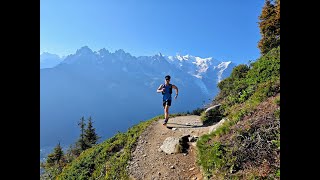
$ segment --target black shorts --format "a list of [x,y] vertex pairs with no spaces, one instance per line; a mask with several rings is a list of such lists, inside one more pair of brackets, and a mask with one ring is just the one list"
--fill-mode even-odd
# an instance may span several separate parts
[[163,100],[163,104],[164,108],[166,105],[171,106],[171,100]]

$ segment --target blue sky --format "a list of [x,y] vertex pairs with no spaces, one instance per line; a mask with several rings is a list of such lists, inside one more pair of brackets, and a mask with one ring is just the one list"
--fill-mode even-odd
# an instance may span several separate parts
[[53,53],[62,56],[71,54],[84,45],[95,51],[104,48],[112,52],[118,49],[122,49],[135,56],[148,55],[153,55],[160,52],[164,55],[188,54],[203,57],[211,57],[223,61],[230,60],[237,63],[246,63],[250,60],[256,60],[260,55],[257,45],[261,37],[259,32],[258,21],[258,17],[264,4],[264,0],[148,0],[137,0],[135,1],[123,0],[40,0],[40,53],[45,52]]

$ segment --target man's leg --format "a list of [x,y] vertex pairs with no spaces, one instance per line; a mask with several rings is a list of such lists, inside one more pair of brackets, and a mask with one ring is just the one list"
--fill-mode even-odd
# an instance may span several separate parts
[[165,120],[166,118],[166,109],[165,111],[166,107],[166,103],[167,105],[166,101],[163,101],[164,114]]
[[166,125],[169,118],[169,109],[170,103],[167,101],[163,101],[164,113],[165,118],[164,121],[163,125]]
[[167,115],[166,119],[168,122],[169,116],[169,108],[171,105],[171,100],[168,100],[166,104],[165,111],[166,111],[166,115]]
[[163,101],[164,115],[165,119],[164,120],[163,125],[166,125],[167,121],[167,119],[166,106],[167,106],[166,103],[167,105],[166,101]]
[[164,109],[165,116],[166,122],[169,118],[169,105],[168,107],[167,103]]

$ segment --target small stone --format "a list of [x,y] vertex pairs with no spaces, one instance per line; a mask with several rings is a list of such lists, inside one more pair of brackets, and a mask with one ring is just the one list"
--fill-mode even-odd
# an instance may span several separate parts
[[188,154],[186,153],[182,154],[185,156]]
[[143,157],[146,157],[148,155],[144,154]]
[[159,171],[158,173],[159,177],[161,174]]
[[177,128],[172,128],[173,131],[177,130]]
[[195,167],[193,167],[189,169],[191,171],[195,169]]
[[174,166],[170,166],[171,169],[175,169],[175,167]]

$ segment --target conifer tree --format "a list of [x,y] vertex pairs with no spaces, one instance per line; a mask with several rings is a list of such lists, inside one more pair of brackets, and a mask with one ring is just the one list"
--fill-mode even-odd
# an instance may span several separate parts
[[40,179],[55,179],[56,176],[61,173],[63,168],[66,164],[64,153],[60,144],[60,141],[54,149],[53,152],[48,155],[47,158],[46,162],[41,164],[41,167],[44,168],[45,172],[44,173],[40,175]]
[[260,32],[262,37],[258,44],[258,46],[262,55],[266,54],[268,52],[272,49],[280,45],[280,0],[275,0],[277,1],[271,0],[266,0],[260,16],[259,17],[260,22],[259,23]]
[[81,132],[80,137],[76,144],[76,148],[77,150],[76,154],[77,156],[83,151],[87,149],[88,147],[85,140],[85,129],[86,125],[84,117],[81,117],[80,122],[79,121],[78,125],[80,128]]
[[98,137],[97,133],[96,135],[95,128],[94,129],[93,124],[91,116],[88,119],[88,124],[84,134],[86,142],[88,147],[91,147],[97,143],[97,140],[101,137]]
[[58,144],[54,149],[55,158],[58,163],[60,160],[62,160],[62,159],[64,155],[64,153],[60,144],[60,141]]
[[62,161],[64,154],[62,148],[60,144],[60,141],[54,149],[52,153],[48,155],[47,159],[47,163],[49,166],[52,165],[57,164]]

